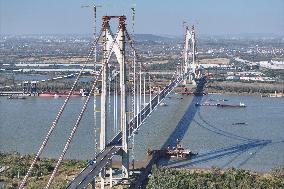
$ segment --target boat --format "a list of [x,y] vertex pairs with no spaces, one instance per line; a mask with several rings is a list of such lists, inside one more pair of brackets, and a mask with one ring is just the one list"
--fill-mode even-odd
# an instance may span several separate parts
[[243,103],[241,101],[239,105],[226,104],[222,104],[218,103],[217,106],[218,107],[238,107],[243,108],[247,106]]
[[244,103],[240,102],[240,107],[246,107],[246,105]]
[[7,99],[26,99],[26,97],[25,96],[15,95],[10,95],[12,96],[8,96]]
[[161,106],[169,106],[164,102],[162,102],[158,105]]
[[205,92],[204,92],[194,92],[193,94],[196,96],[204,96],[209,94]]
[[[43,93],[39,93],[39,97],[56,97],[56,98],[60,97],[64,97],[68,96],[69,92],[41,92]],[[80,97],[81,95],[81,94],[76,92],[76,93],[71,94],[72,97]]]
[[244,122],[237,122],[235,123],[231,124],[233,125],[246,125],[248,123]]
[[184,149],[180,143],[180,140],[177,139],[177,141],[176,146],[172,148],[173,147],[168,146],[167,149],[155,150],[148,149],[147,153],[149,156],[153,156],[155,155],[162,158],[162,157],[171,158],[169,157],[180,158],[191,158],[193,156],[198,155],[198,153],[194,153],[188,149]]
[[276,90],[274,94],[269,94],[269,97],[277,97],[275,98],[280,97],[284,97],[284,93],[283,92],[281,93],[277,93],[277,92]]
[[195,106],[217,106],[217,104],[205,103],[196,103]]
[[176,94],[187,95],[192,95],[194,93],[192,92],[181,92]]
[[219,99],[219,101],[229,101],[226,99]]
[[176,147],[171,148],[169,145],[166,151],[166,155],[170,157],[185,158],[189,158],[194,155],[197,155],[197,153],[194,153],[192,152],[188,149],[184,149],[180,143],[180,140],[177,139]]
[[80,89],[80,93],[82,97],[86,97],[89,96],[90,92],[89,90],[85,89]]
[[245,104],[240,102],[240,104],[238,105],[226,104],[222,104],[220,103],[214,104],[206,102],[204,103],[196,103],[195,106],[210,106],[225,107],[246,107],[246,105]]

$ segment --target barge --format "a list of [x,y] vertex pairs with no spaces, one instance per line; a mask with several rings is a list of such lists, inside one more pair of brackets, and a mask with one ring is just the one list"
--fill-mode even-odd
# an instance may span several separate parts
[[171,147],[169,146],[165,149],[158,150],[154,150],[148,149],[147,153],[148,155],[149,156],[158,155],[158,157],[162,158],[164,157],[169,158],[173,157],[186,159],[184,158],[191,158],[193,156],[198,154],[199,153],[194,153],[188,149],[184,149],[180,143],[180,142],[178,139],[175,147]]
[[223,104],[219,103],[215,104],[209,103],[196,103],[195,106],[212,106],[223,107],[221,108],[225,107],[232,108],[234,107],[239,108],[243,108],[247,106],[245,104],[240,102],[240,104]]

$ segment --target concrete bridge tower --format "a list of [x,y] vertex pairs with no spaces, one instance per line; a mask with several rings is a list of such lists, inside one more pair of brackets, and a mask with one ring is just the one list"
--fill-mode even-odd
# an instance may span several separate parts
[[[188,26],[186,26],[185,29],[185,36],[184,47],[184,51],[183,58],[184,56],[183,67],[183,73],[189,73],[184,80],[183,85],[190,84],[192,83],[195,84],[194,79],[197,78],[196,71],[197,66],[196,61],[196,46],[195,35],[194,26],[192,26],[192,31],[190,31]],[[192,61],[190,64],[189,59],[190,59],[189,54],[193,55],[192,56]]]
[[[100,151],[105,150],[107,143],[107,95],[107,83],[108,65],[111,53],[115,52],[114,53],[119,64],[119,71],[120,79],[119,81],[121,102],[120,103],[120,129],[122,132],[122,150],[121,154],[122,158],[122,168],[123,178],[129,178],[129,160],[127,122],[127,114],[126,116],[127,108],[126,81],[126,77],[125,50],[125,40],[126,30],[125,25],[126,16],[104,16],[103,19],[102,27],[103,35],[102,33],[103,47],[103,64],[107,64],[103,66],[102,75],[102,82],[101,105],[101,113],[100,136],[100,145],[99,147]],[[112,34],[109,22],[112,19],[118,19],[118,31],[115,38]],[[101,175],[103,178],[103,171]]]

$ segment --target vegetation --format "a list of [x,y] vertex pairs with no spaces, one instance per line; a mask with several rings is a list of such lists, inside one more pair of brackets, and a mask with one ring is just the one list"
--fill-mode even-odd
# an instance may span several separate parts
[[[20,182],[24,177],[34,157],[30,155],[21,156],[19,153],[7,154],[0,153],[0,168],[2,169],[0,173],[0,182],[5,182],[5,189],[7,188],[15,187],[19,186]],[[26,189],[33,189],[44,188],[44,187],[54,168],[57,160],[42,158],[35,166],[30,177],[28,187],[27,185]],[[68,181],[85,166],[88,163],[84,161],[72,160],[64,160],[59,169],[58,174],[56,178],[53,183],[52,188],[57,189],[64,189]]]
[[255,82],[249,81],[245,82],[233,81],[215,81],[207,83],[206,87],[206,91],[209,92],[220,92],[239,93],[256,93],[261,94],[274,93],[275,91],[279,92],[283,92],[284,88],[284,87],[283,83],[273,83]]
[[271,54],[266,54],[250,53],[243,53],[239,54],[239,56],[240,58],[245,60],[254,62],[265,61],[271,61],[274,57],[275,59],[275,56]]
[[166,70],[169,71],[169,70],[171,71],[175,71],[177,67],[177,62],[176,64],[175,60],[169,60],[168,63],[160,64],[152,64],[148,66],[147,67],[148,70],[164,71]]
[[238,189],[257,189],[284,188],[284,176],[283,178],[284,167],[278,169],[267,174],[259,174],[250,172],[245,170],[232,168],[228,170],[222,170],[218,168],[213,168],[210,170],[195,170],[183,169],[161,168],[154,167],[152,171],[152,175],[147,186],[147,189],[163,189],[167,188],[174,189],[187,189],[191,188],[198,189]]
[[278,69],[280,70],[265,69],[264,68],[263,72],[265,75],[265,76],[279,79],[280,80],[284,81],[284,70]]
[[[209,170],[201,170],[162,168],[154,167],[147,186],[147,189],[186,189],[190,188],[199,189],[203,188],[214,189],[233,189],[237,188],[248,189],[266,189],[274,188],[272,189],[284,188],[284,166],[273,170],[270,173],[262,174],[255,173],[240,169],[236,169],[232,168],[227,170],[222,170],[218,168],[213,168]],[[0,182],[5,183],[4,189],[9,189],[18,186],[25,175],[34,157],[30,155],[21,156],[19,153],[7,154],[0,153],[0,168],[2,172],[0,172]],[[56,161],[57,160],[42,158],[37,163],[32,173],[27,186],[26,189],[33,189],[44,188],[44,187],[54,168]],[[64,160],[61,165],[57,174],[51,188],[56,189],[63,189],[66,185],[87,163],[86,161],[70,160]]]

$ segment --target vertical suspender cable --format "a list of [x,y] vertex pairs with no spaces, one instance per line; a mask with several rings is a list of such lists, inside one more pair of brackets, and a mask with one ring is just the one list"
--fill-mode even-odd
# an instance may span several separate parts
[[109,73],[108,74],[108,113],[110,113],[111,105],[111,80],[112,82],[111,76],[112,78],[110,67],[111,67],[109,63],[108,64],[109,67],[108,68]]
[[[145,76],[145,71],[143,74],[143,111],[145,107],[146,107],[146,95],[145,97],[146,93],[146,89]],[[143,121],[145,118],[145,112],[144,110],[143,112]]]
[[152,94],[151,83],[151,79],[149,74],[149,96],[150,100],[149,98],[150,103],[149,101],[150,105],[150,111],[152,111]]
[[[137,113],[136,119],[137,117],[136,123],[137,121],[137,128],[139,125],[139,86],[140,88],[139,84],[137,84],[137,88],[136,103],[136,115]],[[138,74],[139,76],[139,73]],[[138,81],[138,78],[137,79]]]
[[147,106],[146,105],[146,76],[144,72],[143,77],[144,82],[143,80],[144,84],[143,88],[144,92],[143,90],[144,96],[144,102],[142,103],[144,103],[143,107]]
[[140,61],[140,65],[139,78],[139,83],[140,87],[139,88],[139,105],[140,119],[139,117],[140,121],[139,121],[141,125],[141,119],[142,121],[141,117],[142,118],[141,110],[142,106],[142,64]]
[[96,120],[97,120],[96,117],[96,112],[97,114],[96,107],[96,89],[93,91],[94,95],[94,99],[93,103],[94,113],[93,117],[94,121],[94,139],[95,145],[94,149],[95,157],[96,159],[97,151],[97,135]]
[[[133,111],[134,118],[138,112],[137,110],[136,112],[136,103],[137,105],[136,100],[136,59],[135,55],[136,57],[135,51],[133,51],[133,94],[134,92],[133,96],[134,100],[133,98],[134,103],[133,101],[134,113]],[[138,123],[138,122],[134,122],[136,123],[136,128]]]
[[116,78],[116,98],[115,96],[116,100],[116,130],[118,133],[119,128],[118,130],[118,83],[117,85],[118,81],[118,78]]
[[113,121],[114,131],[114,135],[115,135],[117,131],[116,130],[116,124],[115,126],[116,120],[115,116],[116,114],[115,115],[116,107],[116,100],[115,102],[116,98],[115,100],[116,92],[116,77],[115,75],[113,89],[114,89],[113,92]]
[[[97,151],[97,136],[96,119],[96,89],[92,92],[94,93],[93,108],[94,130],[94,143],[95,141],[94,152],[95,154],[94,155],[96,159]],[[96,41],[96,34],[97,30],[96,25],[97,20],[96,11],[96,6],[93,7],[94,13],[94,38]],[[95,45],[94,54],[94,71],[95,73],[94,74],[96,78],[96,73],[97,69],[96,71],[97,55],[97,48]],[[91,95],[91,91],[90,94],[88,95]]]
[[117,79],[117,75],[114,80],[114,130],[115,132],[113,133],[117,134],[118,130],[118,122],[117,118],[118,112],[118,98],[117,100],[118,94]]

